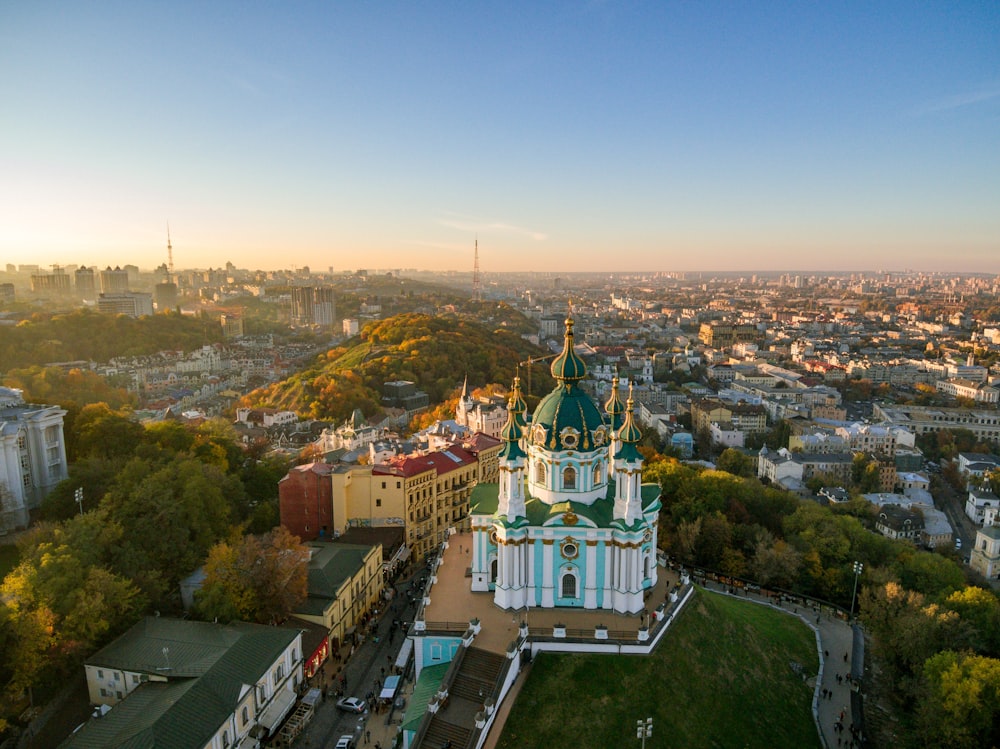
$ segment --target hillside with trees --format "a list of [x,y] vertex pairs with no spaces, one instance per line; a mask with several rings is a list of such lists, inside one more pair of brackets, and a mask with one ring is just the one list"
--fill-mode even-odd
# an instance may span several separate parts
[[[414,381],[418,389],[428,392],[432,405],[441,402],[467,377],[470,385],[477,386],[492,382],[511,382],[517,370],[517,363],[546,353],[506,327],[492,328],[469,319],[406,313],[369,324],[351,345],[334,348],[317,358],[313,365],[285,380],[250,393],[242,401],[242,405],[271,407],[292,410],[304,417],[339,421],[347,418],[357,408],[369,417],[379,412],[383,382],[397,380]],[[547,367],[536,366],[533,378],[534,393],[544,393],[553,386]]]
[[68,313],[51,315],[35,314],[14,326],[0,326],[0,359],[5,370],[55,362],[88,361],[106,362],[115,357],[149,355],[163,350],[190,351],[206,344],[223,341],[223,332],[217,320],[206,316],[188,316],[171,312],[137,318],[120,315],[107,315],[85,308]]
[[660,540],[665,550],[677,561],[757,583],[764,587],[823,600],[847,610],[853,608],[854,561],[864,564],[856,606],[869,643],[866,683],[866,718],[870,732],[885,740],[874,745],[973,747],[1000,746],[1000,601],[987,582],[960,564],[952,551],[927,551],[907,542],[888,539],[874,530],[875,510],[862,498],[829,508],[731,472],[689,466],[660,458],[647,462],[643,478],[661,486]]
[[[286,535],[270,533],[278,523],[277,483],[289,466],[281,459],[247,460],[228,421],[210,420],[194,428],[170,421],[144,426],[102,403],[84,406],[65,435],[76,456],[68,475],[43,502],[40,522],[18,540],[18,558],[0,585],[0,732],[24,710],[29,699],[42,704],[79,670],[81,661],[148,613],[180,613],[178,582],[213,556],[216,570],[222,569],[226,548],[241,550],[238,560],[269,558],[267,550],[297,547]],[[269,572],[281,574],[279,591],[259,584],[214,597],[216,617],[227,599],[242,601],[238,614],[264,621],[282,620],[303,590],[306,558],[298,553],[296,570],[281,566],[288,560],[281,556]],[[82,490],[82,506],[76,502],[76,490]],[[246,536],[265,534],[258,542]]]

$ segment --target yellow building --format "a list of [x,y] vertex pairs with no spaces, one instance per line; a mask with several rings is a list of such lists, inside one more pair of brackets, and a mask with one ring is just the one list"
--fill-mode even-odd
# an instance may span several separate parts
[[308,597],[294,613],[295,617],[324,626],[329,633],[331,645],[336,649],[358,625],[365,614],[373,609],[380,600],[383,589],[382,559],[384,555],[380,543],[373,546],[335,543],[311,543],[306,545],[310,552],[308,567]]

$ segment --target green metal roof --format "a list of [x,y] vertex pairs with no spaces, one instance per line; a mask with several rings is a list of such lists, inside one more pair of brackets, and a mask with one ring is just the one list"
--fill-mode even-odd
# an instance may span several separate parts
[[64,749],[187,749],[204,746],[234,712],[245,685],[254,685],[301,632],[297,629],[273,627],[238,622],[226,625],[153,617],[148,617],[86,661],[88,665],[151,674],[167,678],[168,682],[148,682],[141,685],[104,717],[90,721],[60,746]]
[[401,724],[401,729],[413,731],[417,730],[431,700],[435,695],[448,671],[451,662],[436,665],[424,667],[414,686],[411,697]]
[[308,564],[308,595],[295,612],[318,616],[322,615],[331,602],[336,599],[343,585],[349,580],[363,567],[365,559],[372,549],[371,545],[357,544],[325,543],[312,543],[307,545],[312,554]]
[[[590,505],[568,501],[549,505],[537,499],[531,498],[527,499],[525,505],[528,525],[540,526],[569,512],[588,520],[598,527],[609,527],[618,521],[613,520],[615,481],[609,482],[606,496]],[[498,504],[498,484],[479,484],[473,489],[470,499],[470,513],[476,515],[495,515]],[[642,511],[659,510],[660,485],[653,483],[640,485]],[[523,525],[523,521],[514,525]]]

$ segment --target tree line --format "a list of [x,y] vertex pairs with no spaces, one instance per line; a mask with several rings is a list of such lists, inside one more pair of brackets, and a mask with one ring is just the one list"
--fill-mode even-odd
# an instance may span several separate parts
[[663,508],[660,519],[660,538],[665,550],[677,560],[834,603],[846,611],[853,605],[854,561],[865,565],[857,608],[872,647],[878,682],[865,688],[870,697],[887,702],[898,719],[894,746],[911,747],[936,746],[965,747],[996,746],[1000,739],[1000,600],[984,581],[960,565],[952,552],[937,553],[887,538],[874,531],[875,508],[861,498],[829,507],[724,471],[692,467],[668,459],[647,461],[643,479],[661,485]]
[[[282,460],[255,460],[241,451],[230,423],[213,419],[193,428],[171,421],[144,426],[102,403],[83,406],[67,435],[73,454],[68,476],[43,502],[40,521],[18,541],[19,561],[0,586],[0,682],[3,686],[0,722],[18,713],[32,688],[46,695],[76,670],[84,659],[148,613],[180,613],[179,582],[212,557],[217,562],[205,585],[207,596],[198,610],[207,618],[238,618],[269,622],[283,618],[305,594],[306,557],[296,537],[273,531],[278,522],[277,483],[289,466]],[[233,565],[225,566],[228,550],[241,550],[235,561],[254,559],[253,569],[243,575],[241,586],[233,586]],[[262,570],[282,570],[281,590],[269,588]],[[257,560],[279,560],[277,568]]]

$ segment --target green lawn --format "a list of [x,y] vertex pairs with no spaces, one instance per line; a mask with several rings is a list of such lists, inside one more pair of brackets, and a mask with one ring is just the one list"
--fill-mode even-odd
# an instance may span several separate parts
[[0,545],[0,581],[16,566],[19,560],[19,555],[17,547],[11,544]]
[[636,720],[653,716],[653,735],[645,747],[725,747],[812,748],[820,745],[811,713],[812,690],[792,668],[793,661],[812,676],[819,670],[814,632],[797,619],[772,609],[698,591],[651,656],[567,655],[540,654],[497,743],[500,749],[640,747],[635,728]]

